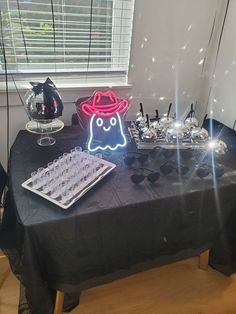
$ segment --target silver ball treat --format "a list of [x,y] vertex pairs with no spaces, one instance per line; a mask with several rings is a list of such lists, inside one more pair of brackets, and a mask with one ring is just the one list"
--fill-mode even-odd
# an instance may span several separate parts
[[227,147],[226,143],[221,140],[214,141],[214,140],[210,142],[209,141],[209,146],[210,150],[212,150],[218,155],[224,155],[227,151]]
[[151,128],[147,128],[143,133],[141,136],[142,140],[148,141],[152,141],[152,140],[156,139],[157,136],[155,130]]
[[174,121],[174,119],[170,117],[166,116],[165,116],[161,118],[159,122],[161,126],[165,129],[169,127]]
[[186,119],[185,122],[184,122],[187,127],[191,129],[195,128],[199,126],[199,123],[197,119],[193,117],[190,117]]
[[206,142],[208,140],[209,134],[207,130],[203,128],[197,127],[199,128],[196,128],[192,129],[191,134],[191,138],[193,142],[198,143]]
[[184,124],[181,122],[173,122],[170,127],[166,129],[165,134],[166,134],[166,138],[168,142],[175,142],[181,140],[185,137],[186,128]]

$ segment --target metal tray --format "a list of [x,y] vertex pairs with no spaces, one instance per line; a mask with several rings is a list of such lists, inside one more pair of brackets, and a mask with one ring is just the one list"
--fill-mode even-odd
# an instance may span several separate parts
[[174,143],[167,143],[164,137],[162,138],[157,139],[149,141],[141,140],[139,136],[139,133],[135,126],[134,122],[132,122],[130,127],[128,129],[131,137],[135,142],[137,149],[152,149],[156,147],[161,147],[167,149],[195,149],[204,150],[208,148],[208,142],[196,143],[191,142],[187,139],[180,141],[182,142]]

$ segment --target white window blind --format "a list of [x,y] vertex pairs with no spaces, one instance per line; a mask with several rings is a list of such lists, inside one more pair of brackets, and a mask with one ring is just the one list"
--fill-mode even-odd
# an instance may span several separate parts
[[[122,72],[127,74],[129,61],[133,15],[134,0],[0,0],[2,36],[1,41],[2,50],[4,45],[7,63],[7,68],[8,72],[16,73],[65,72],[69,73],[74,72]],[[5,67],[3,57],[1,56],[0,72],[4,72]]]

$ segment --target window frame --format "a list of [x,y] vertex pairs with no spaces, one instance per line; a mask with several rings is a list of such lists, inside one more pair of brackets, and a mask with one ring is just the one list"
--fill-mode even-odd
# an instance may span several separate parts
[[[127,68],[125,69],[119,70],[111,68],[111,69],[104,68],[98,69],[91,68],[87,69],[77,69],[73,70],[69,69],[61,70],[55,72],[55,70],[21,70],[17,72],[13,70],[7,70],[8,75],[14,86],[20,89],[25,89],[25,83],[34,80],[44,80],[48,76],[54,80],[58,80],[66,82],[67,79],[71,79],[75,78],[75,82],[70,84],[69,84],[68,88],[82,87],[83,88],[95,86],[110,86],[129,87],[132,85],[128,84],[128,76],[130,64],[131,51],[132,39],[133,28],[134,14],[135,0],[132,0],[132,6],[131,13],[132,19],[129,31],[130,32],[128,49],[127,58]],[[5,79],[5,71],[3,68],[0,72],[0,90],[2,90],[3,83]],[[113,0],[113,17],[116,13],[115,8],[119,2],[123,3],[124,0]],[[113,43],[114,34],[113,30],[115,23],[115,19],[112,19],[112,48],[114,48]],[[94,83],[94,80],[99,77],[101,79]],[[112,54],[115,54],[115,50],[111,49]],[[86,80],[86,82],[80,83],[80,80]],[[112,55],[111,57],[114,61],[115,58]],[[123,37],[120,37],[121,42]]]

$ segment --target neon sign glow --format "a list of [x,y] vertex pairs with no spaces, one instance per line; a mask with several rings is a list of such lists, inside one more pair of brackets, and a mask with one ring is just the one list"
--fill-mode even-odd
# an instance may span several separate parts
[[112,150],[116,150],[117,148],[126,146],[127,142],[124,134],[122,124],[122,120],[120,114],[124,114],[128,110],[129,106],[129,102],[125,99],[119,101],[115,95],[114,91],[110,90],[106,92],[98,91],[94,94],[90,100],[90,103],[82,103],[82,112],[91,118],[90,121],[89,132],[90,130],[88,145],[88,149],[93,152],[97,150],[104,150],[108,149]]

